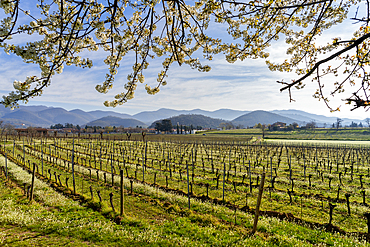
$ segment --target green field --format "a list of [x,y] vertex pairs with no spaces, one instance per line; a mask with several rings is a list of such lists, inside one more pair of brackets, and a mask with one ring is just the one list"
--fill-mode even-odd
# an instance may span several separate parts
[[[370,130],[367,128],[340,128],[339,130],[333,129],[316,128],[312,130],[300,129],[289,131],[272,131],[266,130],[264,139],[277,139],[300,140],[332,140],[355,141],[370,141]],[[236,129],[232,130],[212,131],[206,132],[206,135],[215,137],[219,136],[240,137],[262,137],[262,129]]]
[[368,146],[370,145],[370,141],[355,141],[335,140],[299,140],[279,139],[265,139],[264,141],[265,143],[278,144],[284,144],[305,145],[317,145],[321,146],[325,145],[334,146]]
[[[99,139],[44,138],[8,139],[1,147],[2,154],[7,156],[0,159],[1,176],[0,215],[0,245],[13,246],[36,244],[40,246],[57,245],[84,246],[97,245],[124,246],[128,245],[141,246],[298,246],[324,245],[366,246],[367,223],[364,213],[369,212],[370,176],[369,148],[364,145],[313,144],[308,142],[275,143],[275,141],[255,144],[259,137],[248,136],[237,139],[215,136],[208,132],[206,136],[149,135],[146,142],[138,140],[118,140],[118,136]],[[261,214],[256,234],[250,235],[263,172],[266,176],[261,207]],[[31,178],[34,163],[36,178],[33,201],[29,202]],[[120,170],[123,174],[124,200],[120,196]],[[329,205],[335,205],[330,224]],[[251,130],[251,134],[258,134],[257,130]],[[123,205],[121,216],[121,201]]]

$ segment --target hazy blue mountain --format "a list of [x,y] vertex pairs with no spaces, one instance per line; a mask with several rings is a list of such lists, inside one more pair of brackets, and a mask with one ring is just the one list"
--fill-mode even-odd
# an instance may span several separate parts
[[[315,114],[304,114],[300,112],[302,111],[288,110],[275,110],[269,112],[273,113],[286,117],[298,120],[299,121],[307,123],[314,121],[318,124],[321,125],[327,121],[323,121],[322,122],[323,118],[315,118],[313,115]],[[305,111],[304,113],[306,113]]]
[[8,122],[12,124],[11,119],[17,119],[16,123],[17,122],[19,125],[23,121],[26,125],[30,123],[37,123],[39,127],[40,126],[46,126],[52,124],[53,122],[47,119],[40,117],[37,112],[34,112],[21,109],[19,109],[5,115],[0,119],[7,119]]
[[240,116],[250,112],[251,111],[243,111],[227,109],[221,109],[213,111],[209,111],[198,109],[194,109],[192,110],[182,111],[178,111],[182,114],[198,114],[213,118],[217,118],[227,120],[232,120]]
[[12,125],[16,128],[25,128],[31,126],[35,126],[46,127],[50,126],[47,124],[43,125],[39,124],[40,125],[35,125],[35,124],[26,120],[20,119],[5,118],[1,118],[1,122],[2,121],[7,124],[8,123]]
[[[319,115],[305,112],[305,111],[291,109],[289,110],[275,110],[271,111],[271,112],[284,116],[302,121],[304,121],[307,123],[312,121],[313,120],[321,126],[325,123],[327,124],[327,127],[332,124],[337,122],[337,117],[328,117],[323,115]],[[350,125],[352,121],[358,123],[362,120],[355,119],[341,118],[343,120],[342,125]],[[363,125],[365,122],[363,119],[362,121]]]
[[7,108],[3,105],[0,105],[0,117],[2,117],[7,114],[11,113],[13,111],[9,108]]
[[230,121],[238,117],[251,112],[252,111],[242,111],[238,110],[224,109],[220,109],[218,110],[212,112],[211,111],[209,116],[215,118],[221,118],[226,120],[230,120]]
[[[171,120],[172,125],[175,126],[178,124],[181,125],[189,126],[193,125],[194,129],[198,126],[200,126],[204,128],[212,128],[212,129],[216,128],[223,122],[227,122],[226,120],[218,119],[213,118],[198,114],[182,114],[182,115],[166,118],[167,119]],[[153,122],[150,126],[150,128],[154,128],[156,123],[161,121],[163,119]]]
[[23,105],[19,106],[19,109],[27,110],[28,111],[37,112],[48,109],[48,108],[52,108],[54,107],[49,107],[41,105],[27,106],[29,105]]
[[71,113],[79,115],[79,116],[84,118],[85,119],[87,120],[85,121],[91,121],[96,119],[98,118],[94,116],[94,115],[79,109],[75,109],[70,111],[69,112]]
[[[71,123],[75,125],[83,125],[94,120],[111,115],[118,116],[122,118],[132,118],[131,115],[113,112],[114,111],[96,111],[86,112],[80,109],[76,109],[69,111],[62,108],[58,108],[42,106],[21,106],[20,109],[11,110],[0,105],[0,114],[1,120],[14,125],[18,127],[27,127],[31,126],[44,127],[49,127],[52,125],[59,123],[64,125],[66,123]],[[141,122],[137,124],[144,125]]]
[[103,127],[110,126],[114,126],[118,127],[122,126],[126,128],[129,127],[134,127],[139,126],[146,127],[148,126],[144,123],[135,119],[129,118],[131,119],[123,119],[118,117],[112,116],[108,116],[86,123],[87,126],[99,126]]
[[168,118],[177,115],[179,115],[179,111],[170,109],[160,108],[162,109],[160,109],[156,111],[147,111],[141,112],[132,116],[134,118],[145,123],[151,123],[156,120]]
[[89,121],[89,120],[77,114],[69,112],[62,108],[50,108],[52,109],[48,109],[41,111],[37,112],[38,116],[39,116],[48,120],[52,122],[53,123],[59,123],[63,124],[68,123],[72,123],[76,125],[80,125],[84,124]]
[[0,105],[0,117],[2,117],[7,114],[13,113],[20,110],[24,110],[30,112],[36,112],[50,108],[52,108],[53,107],[41,106],[43,105],[32,106],[22,105],[17,108],[13,110],[10,109],[12,108],[8,108],[3,105]]
[[94,110],[96,111],[92,111],[86,112],[91,115],[96,119],[103,118],[101,117],[113,116],[121,118],[134,118],[131,115],[123,113],[120,113],[112,111],[108,111]]
[[232,123],[235,125],[241,125],[245,127],[250,127],[255,125],[259,123],[264,124],[272,124],[276,122],[283,122],[289,124],[296,122],[301,125],[301,122],[295,119],[290,118],[266,111],[258,110],[259,111],[254,111],[241,116],[233,120]]

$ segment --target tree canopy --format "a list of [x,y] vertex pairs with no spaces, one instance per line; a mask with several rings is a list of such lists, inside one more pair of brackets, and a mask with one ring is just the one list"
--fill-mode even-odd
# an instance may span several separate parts
[[[323,86],[329,84],[334,87],[330,95],[342,93],[347,85],[353,86],[344,99],[349,103],[355,103],[355,108],[366,107],[370,104],[368,96],[369,82],[368,76],[370,27],[369,22],[369,1],[345,0],[340,1],[328,0],[199,0],[195,1],[171,0],[38,0],[36,6],[30,10],[30,2],[17,0],[0,0],[0,6],[5,14],[0,23],[0,45],[5,52],[14,54],[22,58],[24,62],[37,64],[40,69],[40,75],[31,75],[23,80],[13,82],[14,90],[7,96],[3,96],[1,103],[7,106],[15,106],[20,102],[27,102],[30,98],[41,95],[46,87],[50,85],[52,77],[55,73],[62,73],[64,67],[73,65],[86,68],[93,67],[93,61],[86,56],[102,48],[107,54],[104,61],[107,66],[106,78],[95,89],[101,93],[106,93],[111,89],[123,58],[130,54],[135,55],[131,70],[121,93],[117,94],[112,100],[103,102],[107,106],[116,106],[124,103],[133,98],[137,85],[145,82],[145,72],[154,58],[162,63],[156,83],[150,82],[144,86],[149,94],[156,94],[161,87],[167,84],[166,79],[168,71],[173,64],[186,65],[205,73],[211,69],[205,62],[213,59],[216,54],[223,54],[229,63],[250,58],[265,58],[269,69],[297,73],[286,80],[279,81],[282,85],[281,91],[287,90],[292,101],[291,88],[302,89],[309,80],[315,81],[318,86],[314,97],[324,101],[331,110],[337,110],[329,105],[329,96],[323,93]],[[349,18],[358,23],[354,28],[352,38],[343,41],[340,37],[332,37],[324,43],[317,42],[318,37],[322,35],[332,27]],[[278,39],[284,39],[287,45],[287,59],[281,63],[275,63],[269,60],[268,48]],[[11,41],[19,34],[27,34],[32,36],[27,43],[21,44]],[[210,26],[225,31],[216,33],[210,31]],[[356,8],[352,16],[348,16],[350,11]]]
[[157,131],[172,132],[172,128],[173,128],[171,120],[167,119],[164,119],[159,122],[159,121],[155,123],[155,127],[154,127]]

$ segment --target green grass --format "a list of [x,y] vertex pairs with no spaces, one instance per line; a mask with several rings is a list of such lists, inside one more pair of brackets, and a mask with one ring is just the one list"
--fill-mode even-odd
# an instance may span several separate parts
[[205,133],[208,135],[249,135],[258,134],[262,134],[262,130],[260,129],[234,129],[230,130],[219,130],[215,131],[211,130],[211,131],[202,132],[199,134]]
[[368,146],[370,145],[370,141],[366,141],[346,140],[304,140],[296,139],[298,140],[290,139],[266,139],[263,141],[267,143],[278,144],[282,144],[303,145],[317,145],[322,146],[326,145],[333,146]]
[[[127,246],[131,245],[136,246],[283,246],[308,246],[320,244],[331,245],[341,244],[343,246],[362,246],[366,244],[350,237],[345,237],[323,231],[319,229],[312,229],[271,218],[261,217],[257,234],[251,238],[248,234],[251,224],[252,216],[238,212],[238,224],[234,225],[216,217],[217,213],[225,218],[233,217],[233,213],[222,207],[209,205],[197,206],[195,211],[187,211],[187,216],[177,216],[172,219],[150,224],[143,219],[138,221],[126,216],[120,226],[103,217],[100,213],[77,205],[66,197],[63,206],[56,204],[52,206],[46,202],[38,201],[29,203],[19,188],[10,182],[6,182],[4,176],[1,176],[0,213],[0,246]],[[141,202],[147,207],[151,207],[149,202]],[[55,192],[50,192],[50,196],[55,196]],[[18,219],[11,216],[16,214]]]
[[[269,139],[294,140],[325,140],[329,141],[333,140],[354,141],[370,141],[370,132],[368,128],[340,128],[339,130],[333,129],[316,128],[312,130],[300,129],[289,131],[272,131],[266,130],[264,139],[269,140]],[[206,132],[207,136],[217,138],[221,138],[234,137],[239,138],[262,137],[262,129],[237,129],[233,130],[212,131]]]

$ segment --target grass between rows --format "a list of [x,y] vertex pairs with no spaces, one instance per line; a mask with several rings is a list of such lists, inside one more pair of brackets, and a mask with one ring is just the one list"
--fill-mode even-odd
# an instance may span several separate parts
[[[340,246],[365,246],[366,242],[350,237],[326,232],[319,229],[310,229],[302,226],[272,218],[261,218],[259,223],[258,232],[255,236],[249,236],[253,216],[242,212],[237,211],[237,222],[233,224],[234,212],[224,207],[194,201],[192,210],[183,209],[180,205],[173,204],[173,200],[169,199],[172,195],[167,195],[163,192],[156,198],[143,194],[127,195],[129,201],[135,202],[136,207],[127,210],[137,211],[129,216],[124,217],[121,224],[117,224],[106,218],[102,214],[61,195],[43,182],[37,179],[35,186],[36,201],[31,202],[24,196],[22,191],[15,183],[5,180],[4,173],[0,177],[0,245],[7,246],[27,246],[31,245],[42,246],[92,246],[96,245],[103,246],[229,246],[306,246],[322,244]],[[9,172],[13,180],[20,184],[30,180],[30,174],[13,163],[8,161]],[[168,210],[173,207],[177,210]],[[146,191],[150,191],[149,187]]]

